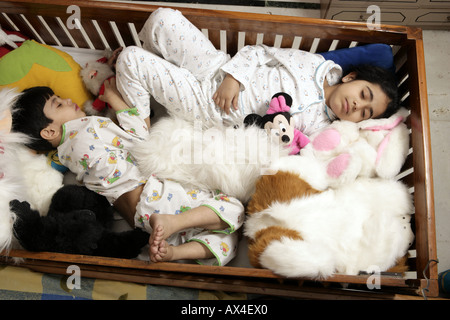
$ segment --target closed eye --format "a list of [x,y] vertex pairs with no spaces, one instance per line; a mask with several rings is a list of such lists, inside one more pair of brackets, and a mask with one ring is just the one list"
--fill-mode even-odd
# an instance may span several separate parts
[[369,86],[366,86],[366,87],[362,92],[363,99],[368,99],[369,101],[373,101],[373,93]]
[[362,118],[365,119],[371,119],[373,116],[373,109],[370,107],[366,108],[364,108],[362,112]]

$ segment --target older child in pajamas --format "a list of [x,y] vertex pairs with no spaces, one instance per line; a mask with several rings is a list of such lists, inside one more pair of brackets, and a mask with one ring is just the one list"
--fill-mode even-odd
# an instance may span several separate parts
[[131,106],[135,106],[147,117],[150,112],[150,96],[165,107],[170,113],[193,121],[198,120],[206,127],[222,124],[239,126],[246,115],[252,113],[265,114],[273,94],[282,91],[292,96],[293,100],[291,111],[297,128],[307,135],[337,119],[349,120],[354,122],[382,116],[388,116],[397,110],[397,88],[395,80],[387,71],[375,67],[358,69],[342,77],[342,68],[331,60],[326,61],[322,56],[295,49],[281,49],[260,45],[243,47],[231,60],[228,55],[214,47],[204,34],[187,20],[179,11],[160,8],[151,14],[139,35],[144,47],[128,47],[122,52],[117,62],[117,86],[125,100]]
[[235,256],[238,242],[236,230],[243,224],[244,210],[243,205],[237,200],[226,196],[218,191],[214,192],[185,188],[174,181],[160,180],[156,176],[146,177],[141,174],[132,156],[133,142],[145,138],[148,134],[148,128],[136,108],[128,108],[115,87],[115,81],[107,81],[105,85],[105,93],[102,99],[111,105],[116,112],[121,128],[108,118],[98,117],[89,117],[75,104],[69,99],[62,99],[55,95],[50,88],[43,87],[31,88],[21,95],[14,107],[13,120],[13,130],[25,133],[35,138],[28,146],[36,150],[48,150],[53,147],[58,149],[61,163],[69,168],[86,187],[103,195],[118,209],[132,226],[141,227],[150,233],[150,257],[153,262],[186,259],[195,259],[204,264],[225,265]]

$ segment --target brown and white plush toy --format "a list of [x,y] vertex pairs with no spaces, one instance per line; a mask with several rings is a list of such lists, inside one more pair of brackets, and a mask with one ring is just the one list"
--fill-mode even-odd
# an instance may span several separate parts
[[[361,178],[335,189],[320,190],[311,186],[302,176],[302,171],[289,170],[263,176],[256,183],[256,191],[248,205],[244,234],[249,238],[249,260],[253,266],[272,270],[276,274],[287,277],[304,277],[316,279],[324,279],[335,273],[356,275],[360,272],[386,271],[404,258],[413,241],[413,235],[410,224],[412,209],[412,200],[406,187],[398,181],[378,179]],[[303,169],[308,170],[308,166],[303,162]],[[404,268],[396,271],[406,271]]]

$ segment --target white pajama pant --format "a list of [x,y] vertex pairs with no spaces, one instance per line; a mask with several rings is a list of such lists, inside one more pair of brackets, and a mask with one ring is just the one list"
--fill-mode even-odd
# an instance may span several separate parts
[[227,223],[228,228],[221,230],[206,230],[202,228],[191,228],[184,230],[169,237],[166,241],[171,245],[177,246],[186,242],[195,241],[202,243],[214,254],[215,258],[200,260],[197,262],[207,265],[217,265],[221,266],[225,265],[234,258],[237,252],[238,242],[238,233],[236,232],[242,225],[244,221],[244,208],[241,202],[234,198],[228,197],[219,191],[214,192],[195,189],[186,189],[177,182],[170,180],[160,180],[153,176],[147,181],[139,200],[135,217],[135,226],[144,229],[151,234],[152,229],[149,223],[150,216],[153,214],[171,214],[176,215],[194,208],[201,206],[206,206],[215,212],[223,221]]
[[201,121],[203,128],[213,127],[219,124],[233,125],[241,123],[245,115],[238,111],[227,115],[212,101],[212,96],[224,78],[224,73],[218,69],[231,58],[222,51],[216,49],[203,33],[193,25],[178,11],[171,9],[158,9],[149,17],[139,34],[139,38],[143,41],[143,48],[133,46],[125,48],[119,56],[116,66],[117,75],[116,80],[118,89],[129,106],[136,107],[144,117],[150,116],[150,96],[167,109],[169,113],[190,121]]

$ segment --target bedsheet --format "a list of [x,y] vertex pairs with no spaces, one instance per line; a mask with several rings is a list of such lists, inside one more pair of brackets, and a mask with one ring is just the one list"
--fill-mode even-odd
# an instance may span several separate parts
[[21,267],[0,265],[0,300],[230,300],[244,300],[258,298],[255,295],[236,293],[231,294],[218,291],[207,291],[195,289],[165,286],[147,285],[124,282],[81,277],[79,282],[80,288],[69,289],[70,286],[77,283],[71,278],[72,274],[64,275],[46,274],[32,271]]

